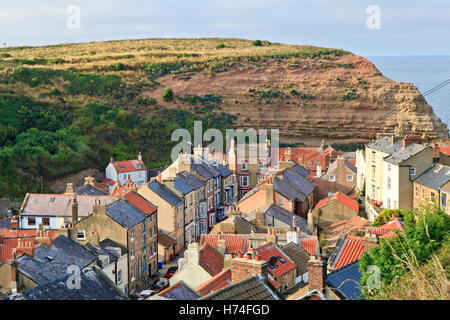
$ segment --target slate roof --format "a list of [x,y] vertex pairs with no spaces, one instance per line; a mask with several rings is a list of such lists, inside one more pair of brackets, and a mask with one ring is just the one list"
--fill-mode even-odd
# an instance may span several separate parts
[[204,243],[201,247],[199,251],[199,265],[204,269],[212,276],[214,276],[222,271],[224,267],[224,257],[220,253],[207,243]]
[[108,250],[110,248],[120,248],[121,250],[121,255],[123,255],[127,253],[127,248],[108,238],[106,238],[99,242],[99,246],[104,249]]
[[413,156],[426,149],[431,147],[420,144],[417,144],[413,143],[404,148],[401,149],[393,153],[389,156],[384,159],[386,162],[394,164],[400,164]]
[[300,165],[295,162],[293,162],[293,166],[289,169],[291,169],[296,173],[304,178],[306,178],[310,175],[310,171],[306,168]]
[[415,179],[414,182],[427,187],[434,189],[439,189],[445,184],[450,181],[450,167],[437,163],[428,169]]
[[333,271],[327,275],[327,284],[337,289],[348,299],[352,300],[356,300],[360,298],[361,294],[361,289],[359,284],[362,276],[359,270],[358,261],[354,261],[354,262],[340,269]]
[[309,260],[310,256],[307,251],[300,246],[292,242],[281,247],[281,249],[297,266],[297,275],[301,275],[307,272],[308,272],[307,264]]
[[174,186],[178,191],[184,195],[188,194],[194,190],[194,188],[193,188],[182,179],[180,177],[176,177],[174,180]]
[[60,235],[52,240],[52,246],[48,247],[45,243],[35,249],[33,258],[27,255],[23,255],[18,258],[17,259],[19,271],[31,279],[39,285],[41,285],[67,275],[67,267],[74,265],[78,266],[81,269],[85,268],[97,259],[97,257],[75,241],[64,236]]
[[108,194],[104,192],[94,186],[90,185],[92,184],[87,184],[74,189],[74,193],[80,195],[106,195]]
[[121,257],[113,250],[104,248],[100,246],[97,246],[92,243],[88,242],[90,243],[85,244],[84,247],[97,256],[97,257],[101,255],[108,256],[109,258],[109,262],[111,263],[116,261]]
[[67,283],[70,283],[69,275],[65,274],[64,276],[54,280],[12,296],[7,297],[5,300],[122,300],[124,299],[116,290],[113,286],[112,282],[107,279],[105,275],[95,268],[87,268],[81,271],[81,284],[80,289],[69,288]]
[[184,281],[180,281],[176,283],[177,284],[171,286],[158,294],[158,296],[160,296],[173,300],[196,300],[201,296],[193,290],[189,288],[190,287],[183,282]]
[[248,221],[245,219],[239,216],[236,216],[234,220],[235,233],[238,234],[249,234],[256,231],[256,227]]
[[7,217],[9,218],[0,219],[0,229],[10,229],[10,225],[11,217]]
[[135,207],[125,200],[120,199],[107,206],[106,210],[106,214],[121,225],[129,230],[138,224],[144,221],[148,217],[145,215]]
[[153,181],[149,183],[148,182],[148,187],[162,198],[167,202],[173,206],[177,206],[182,203],[183,200],[181,199],[165,186],[157,181]]
[[217,167],[214,168],[219,171],[222,176],[222,177],[226,178],[227,177],[233,173],[230,169],[225,166],[221,164],[216,161],[211,161],[212,165]]
[[194,175],[186,171],[182,171],[177,174],[177,177],[181,178],[182,180],[190,186],[195,189],[201,188],[204,184],[201,180]]
[[231,269],[227,268],[214,276],[210,279],[196,287],[195,290],[199,292],[204,295],[207,295],[213,292],[232,284],[232,273]]
[[200,176],[206,180],[208,180],[214,177],[214,174],[210,171],[206,169],[203,165],[197,164],[191,164],[191,168],[197,172]]
[[[25,198],[22,210],[20,211],[20,215],[56,216],[72,217],[72,207],[73,195],[69,194],[27,194],[26,198]],[[80,217],[84,217],[93,212],[93,207],[97,198],[101,204],[109,204],[116,200],[114,196],[99,196],[77,195],[78,210],[78,214]]]
[[300,228],[302,232],[310,235],[311,231],[308,228],[308,224],[306,219],[297,215],[296,215],[289,211],[277,205],[271,204],[265,211],[265,215],[272,217],[277,220],[287,225],[288,226],[292,226],[292,221],[295,216],[295,225]]
[[200,299],[202,300],[280,300],[268,283],[267,279],[257,275],[255,275],[244,280],[230,285],[220,289]]
[[307,199],[307,196],[302,192],[292,186],[278,177],[274,178],[273,183],[274,191],[280,194],[286,198],[291,201],[293,201],[297,199],[303,202]]
[[310,195],[314,190],[314,184],[309,181],[305,178],[297,173],[293,170],[289,169],[285,169],[283,172],[283,176],[285,181],[306,195]]
[[396,142],[393,144],[390,136],[387,136],[367,145],[369,148],[389,154],[391,154],[399,150],[403,147],[403,141],[400,139]]

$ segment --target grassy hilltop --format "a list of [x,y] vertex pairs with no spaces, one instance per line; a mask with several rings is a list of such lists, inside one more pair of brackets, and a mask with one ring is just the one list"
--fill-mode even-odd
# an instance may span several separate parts
[[224,129],[231,126],[237,117],[222,111],[222,98],[218,93],[200,96],[188,95],[177,98],[193,108],[164,108],[163,97],[150,97],[142,93],[145,89],[161,87],[158,78],[170,74],[189,77],[191,73],[200,73],[212,76],[230,69],[245,66],[265,66],[275,62],[288,65],[295,64],[298,59],[329,60],[348,53],[342,50],[303,46],[285,45],[263,41],[259,43],[238,39],[148,39],[78,44],[67,44],[37,47],[17,47],[0,49],[0,197],[21,197],[26,192],[36,192],[40,190],[40,177],[48,181],[91,167],[104,168],[112,155],[116,159],[134,158],[141,150],[148,168],[157,167],[169,160],[171,147],[176,143],[170,142],[171,132],[177,128],[192,129],[194,120],[202,119],[204,131],[210,127]]

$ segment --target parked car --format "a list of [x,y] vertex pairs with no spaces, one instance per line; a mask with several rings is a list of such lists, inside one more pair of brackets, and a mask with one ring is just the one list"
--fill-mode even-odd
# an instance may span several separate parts
[[145,299],[155,294],[156,292],[153,290],[144,290],[139,293],[139,295],[144,299]]
[[178,268],[177,266],[173,266],[169,267],[165,275],[165,278],[169,279],[174,275]]
[[169,286],[169,281],[167,280],[160,280],[152,287],[152,291],[156,292],[154,293],[158,293],[160,292]]

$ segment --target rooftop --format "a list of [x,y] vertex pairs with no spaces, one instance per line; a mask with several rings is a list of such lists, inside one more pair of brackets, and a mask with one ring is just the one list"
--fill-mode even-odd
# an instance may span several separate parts
[[199,265],[204,269],[212,276],[214,276],[222,271],[224,267],[224,257],[220,253],[207,243],[204,243],[201,247],[199,251]]
[[157,295],[168,299],[175,300],[196,300],[201,296],[193,290],[186,284],[182,281],[180,281],[175,284],[164,290]]
[[113,163],[114,167],[118,173],[123,173],[137,171],[146,170],[145,166],[143,162],[144,161],[136,160],[127,160],[123,161],[116,161]]
[[446,166],[439,163],[435,164],[424,172],[414,180],[415,183],[437,190],[450,181],[450,166]]
[[400,164],[407,160],[413,156],[426,149],[431,147],[420,144],[413,143],[404,148],[402,148],[394,152],[389,156],[384,159],[386,162],[394,164]]
[[75,194],[82,195],[89,195],[96,196],[103,195],[107,195],[107,194],[94,186],[90,184],[86,184],[74,189]]
[[348,299],[352,300],[356,300],[360,298],[361,294],[360,279],[361,281],[361,274],[359,270],[358,261],[353,261],[355,262],[349,264],[344,267],[337,270],[333,271],[327,275],[327,280],[328,284],[337,289],[341,293]]
[[255,274],[254,276],[239,282],[230,285],[220,289],[200,299],[202,300],[281,300],[270,287],[271,286],[266,279]]
[[149,215],[153,213],[157,210],[157,207],[143,197],[137,193],[133,191],[127,193],[125,197],[126,200],[138,209],[143,213],[147,215]]
[[308,272],[307,264],[309,260],[310,256],[306,250],[300,246],[292,242],[288,244],[281,247],[281,249],[297,266],[297,275],[301,275],[307,272]]
[[210,279],[195,288],[195,290],[203,294],[203,295],[207,295],[213,292],[232,284],[232,273],[231,269],[228,268],[223,270],[219,273],[214,276]]
[[314,210],[317,210],[330,204],[336,201],[337,201],[342,204],[354,211],[358,213],[359,211],[359,206],[358,202],[355,201],[343,194],[339,192],[337,192],[319,201],[314,208]]
[[118,223],[129,230],[138,224],[144,221],[148,217],[127,201],[120,199],[107,206],[106,213],[109,216]]
[[204,184],[201,180],[194,175],[186,171],[182,171],[177,174],[177,176],[194,189],[198,189],[202,187]]
[[307,220],[304,218],[294,214],[291,212],[277,205],[271,204],[265,211],[265,215],[272,217],[277,220],[287,225],[288,226],[292,226],[293,220],[295,221],[295,225],[300,228],[300,231],[309,235],[313,233],[309,230]]
[[364,238],[362,237],[347,235],[343,234],[338,241],[330,257],[329,262],[331,269],[339,269],[359,259],[364,252],[364,248],[363,244]]
[[276,245],[272,243],[266,243],[252,250],[254,253],[259,256],[262,260],[269,261],[268,271],[276,277],[280,277],[293,269],[297,268],[297,265]]
[[175,207],[179,205],[184,201],[181,199],[169,189],[165,186],[157,181],[151,181],[148,185],[149,188],[163,199],[170,204]]

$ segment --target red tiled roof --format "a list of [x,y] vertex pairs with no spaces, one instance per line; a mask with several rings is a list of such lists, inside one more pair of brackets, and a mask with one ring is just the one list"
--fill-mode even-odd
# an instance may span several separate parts
[[272,268],[269,267],[269,272],[273,274],[275,277],[279,277],[293,269],[298,266],[293,262],[273,243],[269,242],[262,245],[252,250],[257,255],[263,260],[268,261],[273,257],[281,257],[284,261],[284,263],[277,258],[275,265],[272,265],[276,267]]
[[359,259],[364,252],[363,245],[363,237],[352,236],[350,235],[346,235],[346,239],[334,264],[332,268],[336,270],[341,268]]
[[206,295],[213,292],[225,287],[231,284],[231,282],[232,274],[231,269],[228,268],[215,275],[215,276],[203,283],[195,288],[196,291],[198,291],[204,295]]
[[202,236],[200,246],[207,242],[211,247],[216,248],[217,241],[220,237],[225,240],[226,246],[226,253],[231,254],[237,254],[240,252],[244,253],[248,251],[249,244],[248,237],[250,235],[240,234],[206,234]]
[[113,163],[115,168],[118,173],[122,173],[129,172],[145,170],[145,166],[143,162],[138,160],[127,160],[125,161],[116,161]]
[[300,237],[299,240],[301,246],[311,255],[316,255],[317,246],[318,244],[318,240],[316,236],[310,236],[306,237]]
[[279,283],[269,277],[267,279],[272,285],[275,289],[279,289],[281,286]]
[[156,211],[158,209],[157,208],[144,198],[140,195],[133,191],[128,193],[127,193],[125,197],[127,201],[137,208],[142,212],[145,214],[149,215]]
[[450,145],[446,145],[444,146],[440,146],[439,148],[439,152],[445,155],[450,156]]
[[[42,243],[46,243],[47,244],[51,243],[51,239],[57,236],[60,233],[56,230],[50,230],[46,231],[46,238],[37,237],[37,230],[18,230],[0,229],[0,262],[5,262],[13,259],[13,250],[16,249],[16,255],[17,257],[23,254],[32,252],[35,247]],[[27,240],[27,248],[19,248],[19,240]]]
[[357,212],[359,212],[359,204],[355,201],[343,194],[339,192],[337,192],[319,201],[316,205],[314,209],[315,210],[319,209],[331,203],[336,200],[340,202],[340,203]]
[[199,262],[200,266],[208,272],[211,276],[215,276],[223,270],[224,266],[224,257],[220,253],[207,243],[204,243],[199,251]]

